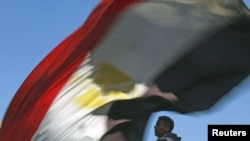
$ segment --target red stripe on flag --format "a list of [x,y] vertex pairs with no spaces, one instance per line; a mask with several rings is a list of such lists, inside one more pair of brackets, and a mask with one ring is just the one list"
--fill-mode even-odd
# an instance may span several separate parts
[[72,34],[61,43],[42,60],[26,79],[18,90],[9,106],[4,118],[1,130],[0,131],[0,140],[7,141],[26,141],[31,140],[32,137],[56,96],[65,84],[74,71],[75,71],[89,51],[96,47],[99,42],[105,35],[114,22],[114,21],[122,10],[131,4],[140,1],[138,0],[128,0],[124,1],[118,0],[102,0],[100,4],[96,7],[82,27]]

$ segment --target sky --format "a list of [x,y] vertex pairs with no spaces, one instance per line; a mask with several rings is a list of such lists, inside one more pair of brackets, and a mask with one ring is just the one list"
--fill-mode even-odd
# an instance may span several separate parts
[[[98,0],[37,0],[24,0],[20,1],[16,0],[0,0],[0,16],[1,20],[0,25],[0,60],[1,74],[0,81],[0,120],[2,120],[9,104],[15,93],[25,79],[38,63],[57,45],[70,34],[83,24],[85,20],[98,1]],[[182,141],[207,141],[207,124],[250,124],[250,101],[250,76],[236,87],[225,97],[209,111],[199,112],[186,115],[170,112],[160,112],[153,114],[149,122],[145,137],[145,141],[151,141],[156,140],[154,135],[153,128],[158,116],[165,115],[169,116],[175,120],[175,127],[173,131],[182,137]],[[245,0],[246,4],[250,5],[250,0]]]

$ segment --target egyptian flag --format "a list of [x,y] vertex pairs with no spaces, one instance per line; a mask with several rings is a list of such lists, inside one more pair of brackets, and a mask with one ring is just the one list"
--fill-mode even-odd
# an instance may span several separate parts
[[[171,110],[185,113],[205,109],[211,106],[249,74],[249,25],[249,19],[245,10],[245,6],[241,1],[229,0],[224,3],[215,3],[216,10],[210,7],[204,9],[204,0],[191,1],[179,0],[102,0],[90,15],[86,22],[76,31],[68,37],[45,57],[30,74],[20,87],[8,108],[0,132],[0,139],[6,141],[27,141],[31,140],[38,141],[42,140],[51,141],[67,140],[98,141],[108,130],[106,124],[107,118],[119,119],[124,118],[132,119],[132,122],[125,123],[110,130],[107,134],[122,130],[128,141],[142,140],[143,129],[149,115],[153,112],[161,110]],[[148,83],[156,83],[163,92],[173,91],[180,100],[176,105],[159,97],[138,98],[146,92]],[[217,92],[216,88],[217,84],[212,82],[218,82],[222,90],[214,94],[207,101],[207,94],[202,91],[212,88],[210,92]],[[221,63],[215,63],[217,59],[223,59]],[[228,69],[232,70],[225,75],[223,72]],[[232,46],[228,52],[226,46]],[[227,58],[222,57],[225,51]],[[184,71],[188,68],[196,68],[190,70]],[[205,89],[192,89],[196,87]],[[207,53],[207,56],[199,53]],[[211,78],[219,78],[215,80]]]

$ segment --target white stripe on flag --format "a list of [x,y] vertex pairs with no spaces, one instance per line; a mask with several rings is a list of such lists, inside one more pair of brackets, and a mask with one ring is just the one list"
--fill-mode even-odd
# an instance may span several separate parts
[[[98,141],[100,138],[107,130],[106,124],[107,118],[105,115],[94,115],[90,112],[109,102],[118,99],[125,99],[132,98],[140,96],[145,92],[146,88],[143,84],[136,84],[133,90],[128,93],[116,92],[103,93],[102,88],[98,85],[94,83],[92,76],[94,72],[94,66],[91,66],[85,61],[74,74],[59,94],[53,103],[43,120],[32,139],[34,141],[44,141],[42,140],[51,141],[68,141],[72,140],[77,141]],[[87,61],[90,59],[86,59]]]

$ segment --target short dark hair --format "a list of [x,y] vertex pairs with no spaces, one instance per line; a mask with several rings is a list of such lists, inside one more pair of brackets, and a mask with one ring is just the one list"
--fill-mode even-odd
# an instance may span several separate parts
[[166,116],[161,116],[157,119],[160,120],[164,123],[164,125],[169,127],[170,132],[173,130],[174,126],[174,122],[170,117]]

